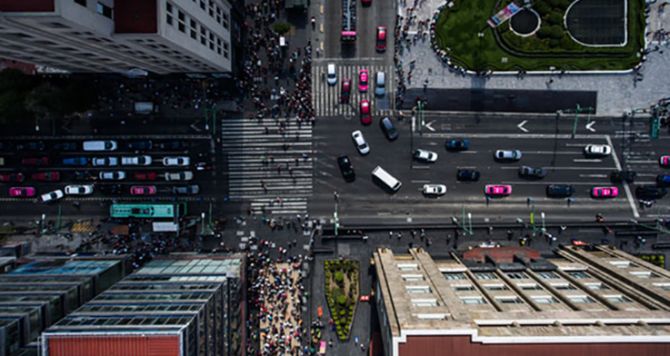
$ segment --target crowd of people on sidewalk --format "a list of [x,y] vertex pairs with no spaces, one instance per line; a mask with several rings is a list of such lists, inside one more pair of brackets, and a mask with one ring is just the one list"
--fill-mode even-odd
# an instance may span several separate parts
[[249,304],[252,310],[247,326],[251,329],[250,337],[247,341],[246,349],[248,355],[297,355],[302,354],[302,343],[308,339],[302,316],[303,300],[307,296],[304,290],[302,264],[305,259],[302,255],[289,256],[287,249],[275,246],[276,254],[269,241],[260,240],[258,252],[248,254]]

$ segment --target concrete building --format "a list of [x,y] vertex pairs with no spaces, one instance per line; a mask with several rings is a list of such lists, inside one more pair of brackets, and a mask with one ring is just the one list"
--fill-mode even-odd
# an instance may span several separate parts
[[42,336],[41,354],[45,356],[76,355],[80,356],[117,355],[159,355],[163,356],[228,355],[240,355],[244,346],[245,295],[244,280],[244,258],[242,254],[222,256],[203,256],[183,254],[155,260],[110,288],[45,331]]
[[558,249],[553,257],[543,257],[536,251],[526,248],[477,248],[463,254],[434,258],[421,249],[410,249],[408,254],[395,254],[387,249],[378,249],[374,254],[376,274],[375,297],[382,333],[382,341],[386,355],[402,356],[473,355],[501,356],[606,355],[670,355],[670,272],[616,249],[601,246],[591,250],[571,246]]
[[137,68],[159,74],[178,72],[209,72],[224,73],[231,72],[232,49],[231,40],[231,5],[228,0],[2,0],[0,4],[0,46],[3,57],[75,72],[124,72]]
[[74,259],[59,257],[39,257],[25,262],[10,272],[0,275],[0,355],[17,355],[20,349],[30,346],[44,329],[74,310],[125,276],[125,265],[120,256],[115,259]]

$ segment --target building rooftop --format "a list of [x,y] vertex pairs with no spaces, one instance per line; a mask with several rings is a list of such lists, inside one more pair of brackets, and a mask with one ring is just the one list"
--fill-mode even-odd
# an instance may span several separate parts
[[379,283],[377,299],[383,304],[391,336],[402,338],[406,335],[471,335],[473,340],[484,342],[525,342],[606,341],[626,336],[626,341],[657,342],[670,342],[670,273],[624,252],[609,247],[601,246],[592,251],[571,246],[558,249],[555,255],[544,259],[535,251],[525,248],[478,248],[447,259],[434,259],[422,249],[410,249],[408,254],[397,255],[388,249],[380,248],[373,254]]

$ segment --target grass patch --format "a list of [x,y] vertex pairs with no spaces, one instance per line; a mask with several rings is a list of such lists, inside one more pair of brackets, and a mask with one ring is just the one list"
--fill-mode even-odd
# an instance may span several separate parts
[[[571,40],[558,17],[561,10],[570,4],[566,1],[556,1],[555,7],[536,9],[542,18],[542,27],[551,26],[550,31],[542,30],[530,37],[519,37],[509,30],[509,23],[505,23],[495,30],[486,25],[486,20],[503,5],[497,5],[497,0],[454,0],[455,5],[451,8],[444,7],[436,22],[436,39],[438,48],[445,50],[454,63],[469,70],[478,71],[493,70],[497,71],[536,70],[548,70],[552,67],[557,70],[624,70],[632,68],[640,62],[639,52],[644,46],[645,17],[644,12],[644,0],[628,0],[628,41],[625,47],[591,47],[583,46]],[[504,49],[496,40],[494,31],[498,31],[501,40],[511,51]]]

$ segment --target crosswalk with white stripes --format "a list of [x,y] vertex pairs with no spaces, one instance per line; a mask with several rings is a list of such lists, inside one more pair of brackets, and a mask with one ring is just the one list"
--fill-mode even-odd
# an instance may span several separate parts
[[[336,64],[337,80],[337,85],[329,86],[325,78],[327,63],[322,62],[312,66],[312,99],[315,112],[317,117],[332,116],[359,116],[359,104],[362,99],[370,100],[373,116],[391,115],[394,102],[394,95],[393,91],[395,74],[391,65],[358,65]],[[385,87],[386,93],[384,97],[375,97],[374,92],[376,72],[385,72]],[[343,79],[352,79],[352,85],[349,103],[345,104],[340,103],[341,85]],[[369,88],[367,93],[360,93],[358,85],[359,69],[369,69]]]
[[222,146],[227,155],[228,166],[227,173],[228,177],[229,199],[233,201],[249,201],[253,214],[305,214],[307,210],[307,199],[312,195],[312,127],[309,123],[300,125],[293,120],[284,126],[283,132],[280,132],[280,124],[284,119],[265,118],[261,120],[245,118],[227,118],[222,121]]

